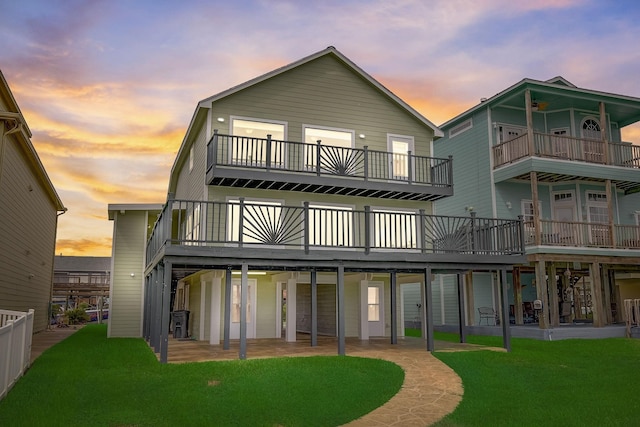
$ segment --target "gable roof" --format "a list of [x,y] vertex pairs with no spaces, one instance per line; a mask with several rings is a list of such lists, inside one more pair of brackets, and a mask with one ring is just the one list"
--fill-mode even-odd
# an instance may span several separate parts
[[12,133],[18,141],[26,156],[36,176],[53,203],[57,211],[66,211],[67,209],[63,204],[40,159],[30,139],[32,134],[4,76],[0,69],[0,97],[5,100],[8,110],[0,110],[0,119],[10,124],[13,128],[5,132],[5,135]]
[[334,47],[330,46],[326,48],[299,60],[264,74],[211,96],[204,99],[199,102],[193,115],[173,164],[169,182],[169,191],[171,192],[177,179],[174,175],[175,170],[184,160],[187,154],[185,149],[190,135],[196,123],[206,118],[206,114],[212,103],[279,75],[324,56],[332,56],[362,78],[391,101],[406,111],[434,132],[434,140],[444,136],[442,130],[358,66]]
[[111,257],[72,256],[66,256],[56,255],[54,258],[54,271],[65,272],[106,272],[111,270]]
[[526,89],[530,89],[532,93],[532,100],[543,101],[545,97],[553,97],[559,106],[560,99],[563,103],[563,108],[588,108],[598,111],[598,102],[604,102],[611,120],[618,123],[620,128],[640,121],[640,98],[581,88],[577,87],[561,76],[557,76],[546,81],[525,78],[490,98],[485,99],[478,104],[440,125],[441,128],[446,128],[481,109],[500,104],[518,108],[524,108],[524,98],[523,94]]

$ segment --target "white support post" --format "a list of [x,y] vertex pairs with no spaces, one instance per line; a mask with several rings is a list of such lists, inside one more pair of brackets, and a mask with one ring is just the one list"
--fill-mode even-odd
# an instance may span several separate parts
[[295,342],[297,330],[296,320],[297,310],[296,312],[297,277],[293,272],[291,276],[287,281],[287,295],[286,318],[286,342]]

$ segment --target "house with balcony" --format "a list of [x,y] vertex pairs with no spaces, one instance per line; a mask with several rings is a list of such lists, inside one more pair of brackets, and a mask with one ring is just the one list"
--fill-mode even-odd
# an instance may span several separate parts
[[[441,125],[444,135],[434,143],[435,157],[453,156],[456,162],[453,196],[436,201],[436,214],[453,215],[475,212],[480,216],[523,219],[527,261],[514,267],[509,283],[511,322],[517,324],[537,323],[543,330],[564,324],[591,324],[598,327],[623,321],[622,300],[640,297],[640,145],[622,140],[623,129],[640,120],[640,98],[579,88],[560,76],[546,81],[524,79]],[[474,286],[476,300],[490,301],[492,297]],[[473,274],[466,277],[470,284],[478,278]]]
[[[109,206],[109,216],[114,222],[111,336],[118,336],[132,324],[118,326],[118,293],[130,292],[128,316],[141,333],[166,362],[169,329],[177,339],[188,337],[228,349],[230,340],[240,340],[240,358],[246,357],[247,345],[254,337],[295,341],[303,334],[314,346],[320,335],[337,337],[338,354],[344,354],[346,337],[387,337],[393,342],[403,335],[401,289],[406,284],[420,285],[427,347],[432,349],[430,294],[433,275],[446,273],[455,277],[477,268],[505,273],[515,263],[524,262],[522,223],[518,218],[503,220],[473,215],[433,216],[433,202],[453,195],[453,158],[433,156],[433,142],[442,136],[442,131],[333,47],[331,47],[198,102],[170,173],[167,200],[158,211],[148,206],[120,204]],[[118,272],[118,266],[128,265],[132,273]]]

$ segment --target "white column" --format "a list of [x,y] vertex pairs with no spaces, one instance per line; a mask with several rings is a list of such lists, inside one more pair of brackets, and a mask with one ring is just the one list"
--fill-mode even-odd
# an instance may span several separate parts
[[211,280],[211,274],[205,274],[200,277],[200,312],[198,340],[203,342],[205,339],[206,311],[206,303],[207,283],[207,279],[210,284]]
[[210,311],[210,334],[209,343],[212,345],[220,345],[221,305],[221,294],[223,271],[216,271],[213,276],[211,285],[210,306],[209,313]]
[[365,279],[360,281],[360,340],[369,340],[368,308],[368,292],[369,280]]
[[296,303],[297,279],[297,275],[293,272],[287,282],[287,294],[286,317],[286,342],[295,342],[296,340]]

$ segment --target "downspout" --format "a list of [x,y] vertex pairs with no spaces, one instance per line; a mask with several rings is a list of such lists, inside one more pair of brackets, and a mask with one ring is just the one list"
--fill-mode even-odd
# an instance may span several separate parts
[[53,298],[53,284],[55,276],[55,254],[56,250],[55,249],[56,245],[57,237],[58,217],[62,215],[67,212],[68,209],[65,206],[63,209],[56,212],[56,217],[54,237],[54,243],[52,260],[51,269],[51,282],[49,304],[49,309],[48,316],[47,329],[51,329],[50,321],[52,314],[51,310]]

